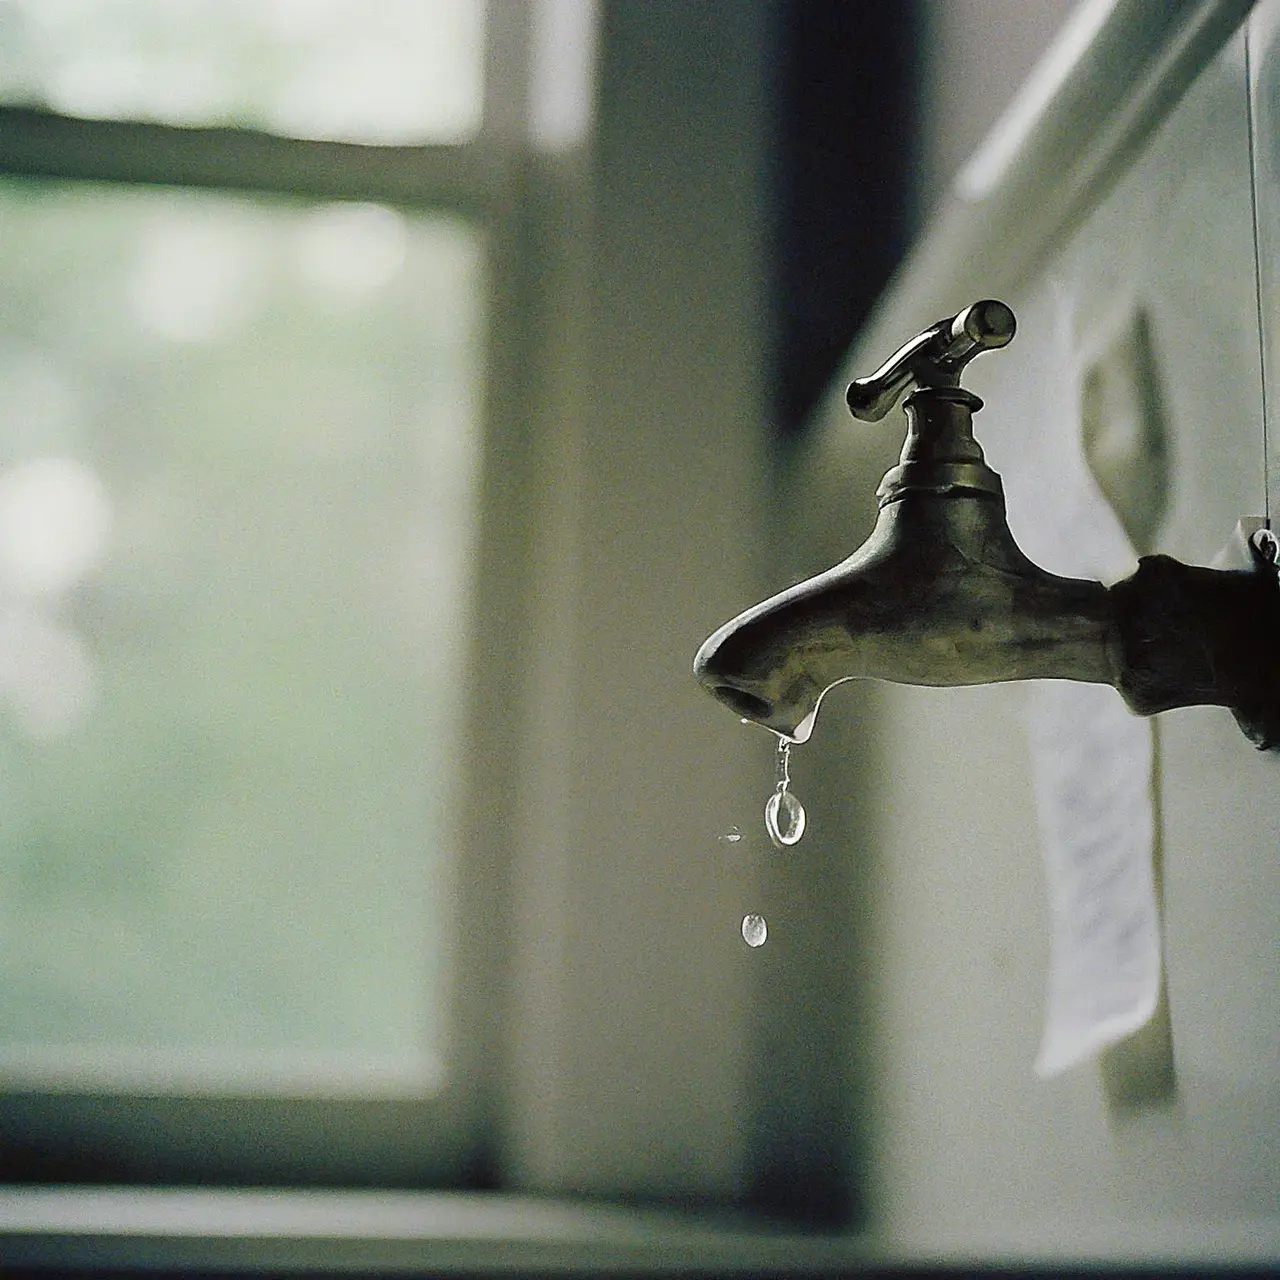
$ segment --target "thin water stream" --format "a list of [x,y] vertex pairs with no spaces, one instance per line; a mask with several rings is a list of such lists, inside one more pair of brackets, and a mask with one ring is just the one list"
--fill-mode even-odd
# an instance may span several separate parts
[[[777,754],[777,779],[775,789],[766,802],[764,813],[764,821],[767,834],[776,848],[786,850],[797,844],[804,834],[808,818],[803,805],[790,789],[790,752],[795,739],[780,736]],[[766,942],[768,931],[763,915],[753,912],[744,916],[741,925],[741,934],[749,947],[758,948]],[[722,843],[737,843],[743,839],[741,830],[735,826],[719,838]]]

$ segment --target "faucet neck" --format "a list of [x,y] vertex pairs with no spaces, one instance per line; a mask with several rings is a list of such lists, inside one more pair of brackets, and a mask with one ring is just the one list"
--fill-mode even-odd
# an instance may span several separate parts
[[982,399],[961,388],[931,387],[915,391],[903,402],[908,421],[908,432],[898,465],[886,473],[876,494],[881,508],[915,491],[946,496],[961,491],[1003,499],[1003,489],[999,475],[986,465],[982,449],[972,435],[972,414],[983,407]]

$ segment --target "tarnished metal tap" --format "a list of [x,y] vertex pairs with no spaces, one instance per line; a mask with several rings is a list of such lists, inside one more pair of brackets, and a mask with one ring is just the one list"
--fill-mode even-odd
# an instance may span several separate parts
[[1225,571],[1186,566],[1166,556],[1143,557],[1134,576],[1110,588],[1094,581],[1058,577],[1036,566],[1018,548],[1007,525],[1003,487],[972,434],[972,417],[983,401],[958,385],[963,367],[979,353],[1005,346],[1015,335],[1014,315],[1005,304],[988,299],[930,327],[905,345],[870,377],[852,382],[846,398],[854,416],[873,421],[884,417],[904,393],[908,432],[899,464],[886,474],[877,492],[880,513],[871,536],[853,555],[831,569],[753,606],[715,631],[696,653],[695,677],[735,712],[800,742],[809,737],[821,695],[835,684],[858,676],[936,687],[1051,677],[1114,685],[1139,715],[1203,702],[1230,706],[1247,735],[1262,748],[1280,743],[1280,685],[1269,644],[1280,632],[1280,591],[1274,566],[1258,552],[1253,571]]

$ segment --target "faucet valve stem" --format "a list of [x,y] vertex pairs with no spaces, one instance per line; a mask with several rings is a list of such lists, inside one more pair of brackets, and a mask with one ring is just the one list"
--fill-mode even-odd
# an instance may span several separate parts
[[853,381],[846,395],[853,416],[874,421],[884,417],[908,388],[915,388],[904,402],[908,430],[899,465],[886,474],[876,495],[882,507],[911,493],[942,494],[965,491],[1003,500],[1000,478],[986,463],[972,432],[972,414],[983,407],[980,399],[960,386],[960,375],[967,363],[981,353],[1008,345],[1017,328],[1012,310],[1003,302],[989,299],[976,302],[955,315],[937,322],[907,343],[870,377]]
[[954,316],[937,322],[904,345],[869,377],[854,380],[847,389],[846,398],[852,416],[865,421],[878,421],[888,413],[911,385],[920,390],[959,387],[960,374],[966,364],[978,354],[1005,346],[1013,339],[1016,329],[1014,314],[1005,303],[988,299],[976,302]]

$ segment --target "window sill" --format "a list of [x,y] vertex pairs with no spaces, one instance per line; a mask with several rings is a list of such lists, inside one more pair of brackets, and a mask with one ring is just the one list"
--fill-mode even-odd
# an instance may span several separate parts
[[29,1267],[81,1270],[213,1271],[329,1274],[429,1271],[434,1274],[603,1273],[813,1274],[866,1265],[872,1256],[866,1244],[851,1236],[803,1234],[688,1214],[505,1195],[457,1193],[11,1186],[0,1188],[0,1269]]

